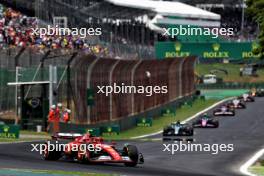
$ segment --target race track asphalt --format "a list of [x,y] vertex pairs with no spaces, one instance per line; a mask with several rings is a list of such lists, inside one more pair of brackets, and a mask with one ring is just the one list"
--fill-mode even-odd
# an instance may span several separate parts
[[[198,176],[215,175],[219,176],[242,175],[239,171],[239,167],[249,159],[255,152],[264,147],[264,98],[256,98],[256,102],[252,103],[247,103],[247,110],[236,110],[236,116],[232,117],[218,117],[220,124],[219,129],[195,129],[195,144],[234,144],[234,151],[230,152],[219,152],[218,154],[214,155],[209,152],[177,152],[173,155],[168,152],[163,152],[164,148],[160,135],[150,137],[153,141],[131,141],[117,142],[120,146],[128,142],[136,145],[143,154],[145,159],[145,163],[134,168],[125,167],[121,164],[89,165],[60,160],[60,161],[43,161],[37,152],[31,152],[31,147],[30,143],[7,144],[0,144],[0,168],[14,168],[52,170],[77,171],[105,173],[110,173],[135,176],[134,175],[187,176]],[[208,113],[212,113],[210,110]]]

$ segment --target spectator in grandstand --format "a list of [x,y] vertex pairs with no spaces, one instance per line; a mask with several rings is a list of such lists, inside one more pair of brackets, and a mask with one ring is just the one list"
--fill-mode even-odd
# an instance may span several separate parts
[[0,48],[21,47],[29,47],[35,50],[43,53],[47,49],[59,49],[64,52],[68,52],[70,50],[81,50],[87,52],[91,52],[98,53],[106,51],[100,46],[96,46],[93,48],[88,44],[88,40],[79,36],[55,36],[57,35],[50,36],[46,36],[48,35],[42,37],[34,35],[32,29],[35,29],[37,27],[38,21],[36,18],[30,18],[10,8],[5,9],[0,7]]

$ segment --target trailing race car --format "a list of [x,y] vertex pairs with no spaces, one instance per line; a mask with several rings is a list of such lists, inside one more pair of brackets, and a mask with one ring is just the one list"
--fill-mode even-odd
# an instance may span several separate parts
[[230,109],[245,109],[246,107],[245,102],[244,104],[241,100],[237,99],[234,99],[234,100],[227,103],[227,107]]
[[252,91],[251,94],[253,97],[264,97],[264,89],[257,89],[256,91]]
[[221,107],[214,110],[213,113],[214,116],[235,116],[235,110],[230,108],[229,109],[227,105],[222,105]]
[[243,100],[245,102],[254,102],[255,100],[253,96],[248,94],[243,94],[243,95],[238,97],[239,100]]
[[219,121],[215,119],[212,118],[206,114],[205,114],[200,117],[200,118],[193,122],[193,127],[196,128],[218,128],[219,126]]
[[[127,166],[134,167],[138,164],[143,164],[144,160],[143,155],[139,153],[137,147],[133,145],[126,145],[121,149],[117,149],[114,144],[106,144],[103,142],[103,138],[99,137],[92,137],[89,133],[84,135],[79,134],[65,133],[59,133],[51,138],[53,139],[45,142],[45,149],[43,153],[43,158],[46,160],[59,160],[60,158],[69,159],[83,163],[123,163]],[[53,151],[49,150],[48,146],[53,144],[57,146],[61,145],[66,146],[59,150]]]
[[187,124],[183,124],[178,121],[178,122],[172,124],[168,126],[163,129],[163,140],[170,140],[189,141],[193,141],[193,139],[192,137],[194,133],[193,127],[191,125]]

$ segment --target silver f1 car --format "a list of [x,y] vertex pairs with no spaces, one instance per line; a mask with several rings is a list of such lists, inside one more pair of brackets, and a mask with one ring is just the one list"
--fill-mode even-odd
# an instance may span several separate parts
[[212,118],[206,114],[202,115],[204,116],[199,117],[199,119],[197,119],[197,120],[193,122],[193,127],[196,128],[218,128],[219,126],[219,121],[215,119]]
[[238,97],[238,99],[243,101],[246,102],[254,102],[255,100],[255,98],[251,95],[247,94],[243,94],[243,95]]
[[235,110],[230,108],[229,109],[227,105],[222,105],[221,107],[214,110],[213,113],[214,116],[235,116]]
[[193,139],[192,137],[194,133],[193,127],[191,125],[187,124],[183,124],[178,121],[178,122],[172,124],[164,128],[163,133],[163,140],[171,140],[188,141],[193,141]]
[[240,100],[237,99],[232,101],[228,103],[227,102],[227,107],[230,109],[245,109],[246,108],[246,104]]

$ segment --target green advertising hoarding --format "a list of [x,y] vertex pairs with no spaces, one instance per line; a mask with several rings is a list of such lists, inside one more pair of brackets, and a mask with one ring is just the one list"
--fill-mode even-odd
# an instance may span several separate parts
[[192,42],[185,43],[177,42],[157,42],[155,45],[156,58],[160,59],[169,58],[182,57],[193,56],[193,55],[208,59],[219,58],[242,59],[248,59],[257,58],[260,56],[254,54],[253,51],[258,48],[258,44],[255,42],[206,42],[202,43]]
[[137,121],[137,126],[140,127],[151,127],[153,122],[153,119],[149,117],[147,118],[138,118]]
[[104,136],[106,136],[119,135],[120,131],[120,126],[118,125],[111,125],[107,126],[104,126],[100,128],[101,134]]
[[20,127],[17,125],[0,125],[0,138],[13,138],[11,139],[19,138],[19,133]]

